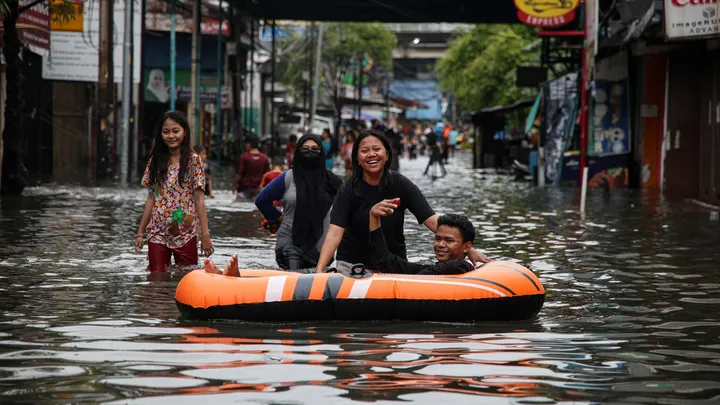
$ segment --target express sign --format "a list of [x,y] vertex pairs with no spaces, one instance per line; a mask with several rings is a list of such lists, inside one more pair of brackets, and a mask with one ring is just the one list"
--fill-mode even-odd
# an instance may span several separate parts
[[[514,0],[520,21],[528,25],[540,27],[557,27],[567,24],[573,20],[575,15],[575,11],[581,0]],[[674,0],[678,2],[684,0]]]
[[720,4],[715,0],[664,0],[664,7],[665,31],[668,39],[681,38],[705,37],[714,36],[720,36]]

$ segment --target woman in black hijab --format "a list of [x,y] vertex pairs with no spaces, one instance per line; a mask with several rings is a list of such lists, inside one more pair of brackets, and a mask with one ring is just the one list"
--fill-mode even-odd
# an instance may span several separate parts
[[[268,229],[272,232],[277,232],[276,259],[280,267],[287,270],[294,270],[315,267],[329,224],[330,209],[338,189],[343,181],[325,167],[325,157],[320,136],[312,134],[305,134],[298,141],[293,160],[293,168],[283,173],[260,192],[255,201],[256,205],[266,219]],[[279,201],[284,209],[282,213],[273,205],[273,201]]]

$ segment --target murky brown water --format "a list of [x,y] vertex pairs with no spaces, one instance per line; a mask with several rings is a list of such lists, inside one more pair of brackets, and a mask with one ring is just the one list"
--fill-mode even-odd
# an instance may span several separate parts
[[[576,214],[577,190],[537,190],[501,177],[470,171],[464,158],[451,163],[448,177],[434,182],[421,176],[424,160],[403,163],[403,172],[418,183],[438,212],[460,211],[471,217],[479,230],[478,246],[495,258],[517,259],[539,274],[549,294],[538,318],[526,323],[459,324],[398,322],[254,324],[223,322],[201,323],[180,320],[172,295],[181,273],[168,280],[148,281],[145,256],[130,249],[144,199],[144,191],[56,187],[30,188],[20,200],[3,199],[0,206],[0,403],[47,404],[86,403],[338,404],[361,403],[389,404],[630,403],[697,404],[720,400],[720,296],[720,221],[708,221],[708,214],[685,204],[672,204],[633,192],[618,191],[608,200],[592,192],[585,221]],[[208,203],[211,229],[216,249],[215,260],[224,263],[234,252],[240,252],[242,266],[261,268],[274,267],[273,240],[259,227],[260,217],[251,204],[233,202],[228,191]],[[412,259],[430,259],[431,235],[408,218],[407,229]]]

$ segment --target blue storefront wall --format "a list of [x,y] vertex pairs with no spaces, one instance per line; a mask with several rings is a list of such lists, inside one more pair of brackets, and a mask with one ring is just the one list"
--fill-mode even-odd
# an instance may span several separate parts
[[[170,65],[170,36],[168,32],[150,31],[145,33],[143,40],[144,69],[169,69]],[[190,70],[192,62],[192,35],[188,33],[176,33],[176,69],[181,70]],[[203,35],[201,41],[201,56],[200,60],[201,70],[208,71],[216,71],[218,59],[217,54],[217,36]],[[220,62],[224,61],[225,46],[223,46]]]
[[440,89],[437,81],[427,80],[395,80],[391,83],[390,90],[391,96],[400,97],[420,102],[428,106],[428,109],[406,110],[405,115],[406,119],[439,121],[442,120],[442,107],[443,95]]

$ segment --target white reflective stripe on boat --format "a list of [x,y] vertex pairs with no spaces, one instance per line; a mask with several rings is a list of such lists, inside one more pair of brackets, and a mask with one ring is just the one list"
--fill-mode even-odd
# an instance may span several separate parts
[[450,285],[454,285],[485,290],[496,294],[502,297],[506,297],[506,294],[500,291],[493,288],[482,285],[452,281],[432,280],[428,280],[409,278],[383,277],[374,277],[373,280],[382,281],[399,281],[415,283],[438,284]]
[[265,302],[276,302],[281,301],[284,288],[286,281],[288,276],[272,276],[268,278],[268,282],[266,291]]
[[365,298],[371,284],[373,280],[369,279],[370,280],[356,280],[353,285],[351,290],[348,296],[348,299],[363,299]]

